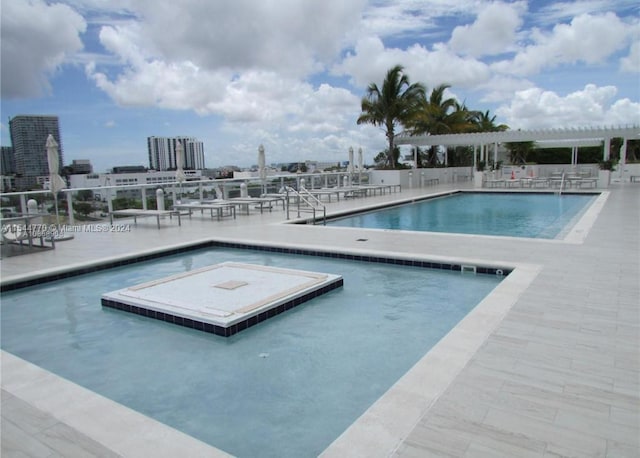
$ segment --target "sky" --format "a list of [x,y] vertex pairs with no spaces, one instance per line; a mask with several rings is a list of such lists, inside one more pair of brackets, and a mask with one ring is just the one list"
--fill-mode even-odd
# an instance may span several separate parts
[[183,0],[159,3],[155,0],[3,0],[0,12],[1,101],[0,138],[3,146],[10,145],[8,118],[22,114],[59,115],[65,164],[74,159],[90,159],[97,173],[118,165],[148,165],[147,136],[192,136],[204,142],[206,167],[256,164],[259,144],[265,145],[267,163],[347,160],[349,147],[362,148],[366,164],[387,145],[381,128],[357,124],[361,101],[370,82],[380,85],[388,68],[401,64],[411,83],[422,82],[428,91],[443,83],[451,86],[447,93],[474,110],[487,111],[512,129],[537,129],[640,124],[640,7],[636,0],[523,1],[448,0]]

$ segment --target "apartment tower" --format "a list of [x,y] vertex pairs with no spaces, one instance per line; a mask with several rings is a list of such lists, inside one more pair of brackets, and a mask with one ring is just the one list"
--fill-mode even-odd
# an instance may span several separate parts
[[177,141],[181,141],[184,148],[185,160],[183,167],[186,170],[200,170],[205,168],[204,153],[204,147],[202,142],[192,137],[157,137],[153,136],[147,138],[149,162],[149,169],[160,171],[173,170],[177,169],[176,154]]
[[60,171],[63,165],[63,151],[59,128],[59,121],[57,116],[30,115],[19,115],[10,119],[9,123],[10,135],[14,152],[16,179],[16,186],[18,190],[27,190],[36,188],[48,179],[49,171],[47,159],[46,142],[48,135],[52,134],[59,146]]

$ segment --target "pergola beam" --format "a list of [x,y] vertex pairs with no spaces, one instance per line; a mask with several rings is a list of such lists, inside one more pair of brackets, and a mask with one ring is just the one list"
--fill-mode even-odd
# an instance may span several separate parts
[[540,130],[512,130],[493,132],[435,135],[417,135],[413,136],[403,131],[395,137],[395,145],[432,146],[458,146],[481,145],[510,142],[527,142],[562,141],[567,143],[567,147],[580,146],[580,142],[589,140],[600,142],[605,141],[605,149],[609,139],[619,137],[627,140],[640,139],[640,125],[619,127],[594,127]]

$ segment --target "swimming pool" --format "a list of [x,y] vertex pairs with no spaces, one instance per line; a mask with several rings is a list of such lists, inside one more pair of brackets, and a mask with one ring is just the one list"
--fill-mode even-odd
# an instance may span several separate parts
[[[312,256],[222,248],[190,252],[4,293],[1,308],[3,349],[237,456],[316,456],[381,395],[502,280],[494,275],[464,275],[458,272]],[[341,273],[345,286],[229,338],[215,336],[99,306],[101,292],[209,265],[222,260]]]
[[564,234],[568,225],[578,217],[598,196],[591,194],[517,193],[487,193],[460,192],[446,196],[429,199],[398,206],[346,216],[326,223],[330,226],[396,230],[423,231],[534,238],[554,239]]

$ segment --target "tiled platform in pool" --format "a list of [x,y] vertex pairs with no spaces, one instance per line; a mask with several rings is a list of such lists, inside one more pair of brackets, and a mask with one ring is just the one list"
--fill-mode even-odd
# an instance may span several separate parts
[[226,262],[102,294],[102,305],[227,337],[341,286],[344,279],[339,275],[240,263]]

